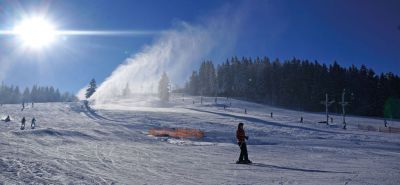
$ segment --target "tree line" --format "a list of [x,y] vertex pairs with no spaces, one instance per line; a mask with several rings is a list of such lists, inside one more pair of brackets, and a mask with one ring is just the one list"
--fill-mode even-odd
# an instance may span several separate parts
[[75,95],[67,92],[61,93],[58,88],[56,89],[52,86],[39,86],[35,85],[31,88],[26,87],[22,92],[19,87],[20,86],[6,85],[2,82],[0,89],[0,104],[13,104],[25,102],[25,103],[30,102],[65,102],[76,101],[77,99]]
[[367,68],[364,64],[357,68],[354,64],[347,68],[339,65],[336,61],[331,65],[322,64],[317,61],[302,60],[294,58],[290,60],[286,60],[282,62],[278,59],[271,61],[268,57],[251,59],[252,58],[244,58],[233,57],[225,62],[215,67],[212,61],[203,61],[198,71],[194,70],[188,80],[185,86],[184,91],[192,95],[234,97],[262,103],[294,109],[308,111],[323,111],[324,107],[321,103],[325,98],[325,93],[329,94],[329,100],[335,100],[335,103],[330,108],[331,112],[341,113],[341,106],[339,103],[341,100],[343,89],[346,89],[345,100],[350,103],[346,108],[346,112],[354,115],[373,116],[380,116],[388,118],[400,118],[400,77],[390,72],[386,73],[376,74],[373,69]]

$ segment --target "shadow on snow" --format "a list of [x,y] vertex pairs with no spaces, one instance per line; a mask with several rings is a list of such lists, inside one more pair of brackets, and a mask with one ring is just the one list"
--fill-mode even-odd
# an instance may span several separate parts
[[[254,163],[250,164],[246,164],[252,166],[268,168],[272,168],[286,170],[297,171],[302,172],[319,173],[340,173],[351,174],[355,172],[349,172],[331,171],[322,170],[308,169],[297,168],[291,167],[287,167],[274,165],[259,163]],[[247,168],[246,170],[248,170]]]
[[256,118],[241,116],[224,113],[214,112],[204,110],[189,108],[187,108],[187,109],[196,111],[201,112],[219,115],[222,116],[233,117],[233,118],[245,120],[251,122],[256,122],[265,124],[273,126],[283,127],[290,128],[301,129],[310,131],[326,133],[333,134],[345,134],[340,132],[335,132],[322,130],[304,127],[298,126],[288,125],[277,123],[271,122]]

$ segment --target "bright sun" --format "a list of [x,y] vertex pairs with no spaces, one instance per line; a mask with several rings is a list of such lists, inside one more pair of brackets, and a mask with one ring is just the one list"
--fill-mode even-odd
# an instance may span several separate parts
[[17,35],[24,46],[34,49],[39,49],[49,45],[50,44],[55,40],[56,35],[56,31],[54,26],[49,22],[45,19],[38,17],[32,17],[26,19],[22,21],[17,25],[15,26],[13,31],[15,35]]

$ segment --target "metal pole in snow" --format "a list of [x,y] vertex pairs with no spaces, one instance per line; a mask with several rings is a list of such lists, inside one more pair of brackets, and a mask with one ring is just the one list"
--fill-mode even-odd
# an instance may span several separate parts
[[333,101],[333,100],[329,102],[328,95],[328,93],[326,93],[326,95],[325,102],[321,101],[321,104],[325,104],[326,112],[326,124],[329,125],[329,118],[328,107],[336,101]]
[[328,112],[328,93],[326,93],[326,98],[325,102],[326,108],[326,124],[328,125],[329,122],[328,121],[329,117]]
[[343,124],[346,124],[345,119],[345,104],[344,100],[345,96],[345,89],[343,89],[342,98],[342,110],[343,120]]
[[345,112],[345,106],[349,105],[348,104],[348,102],[345,102],[345,89],[343,89],[342,96],[342,102],[340,104],[342,105],[342,109],[343,125],[343,129],[346,129]]

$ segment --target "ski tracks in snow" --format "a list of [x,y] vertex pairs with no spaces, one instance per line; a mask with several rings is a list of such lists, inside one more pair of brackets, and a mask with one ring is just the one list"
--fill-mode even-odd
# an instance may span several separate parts
[[[171,112],[152,110],[101,110],[91,113],[79,108],[79,104],[35,104],[35,108],[23,112],[31,118],[34,114],[38,121],[38,129],[34,131],[30,130],[20,131],[17,124],[0,125],[0,148],[0,180],[10,184],[24,183],[49,184],[111,184],[115,183],[126,184],[253,184],[313,184],[313,182],[323,182],[327,184],[364,184],[366,178],[370,184],[378,184],[385,178],[389,179],[380,184],[386,184],[398,180],[398,147],[399,139],[394,135],[386,135],[382,133],[366,133],[353,130],[341,131],[335,128],[316,127],[317,131],[298,127],[314,127],[310,124],[286,123],[284,119],[289,119],[284,111],[274,113],[277,118],[265,118],[265,109],[250,109],[248,116],[237,112],[232,113],[210,107],[189,104],[187,108],[204,110],[201,112],[192,110],[188,111],[181,107],[170,107]],[[230,161],[235,160],[239,154],[234,135],[238,121],[244,121],[250,138],[248,147],[250,158],[257,162],[274,165],[266,165],[257,167],[225,165]],[[147,130],[153,127],[162,127],[171,128],[182,127],[197,128],[207,132],[204,139],[179,141],[151,137],[147,136]],[[9,112],[21,116],[21,111],[17,105],[7,105]],[[384,144],[392,147],[376,147],[368,142],[373,140],[380,141],[376,146]],[[324,173],[326,171],[349,171],[358,174]],[[248,117],[267,120],[265,124],[252,123],[257,120]],[[358,134],[369,137],[350,138]],[[320,115],[316,115],[315,120],[319,119]]]

